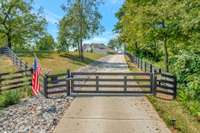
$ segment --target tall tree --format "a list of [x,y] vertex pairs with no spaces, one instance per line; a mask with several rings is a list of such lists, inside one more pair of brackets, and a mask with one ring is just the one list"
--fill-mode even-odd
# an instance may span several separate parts
[[68,4],[63,5],[62,7],[66,14],[65,15],[60,22],[59,29],[59,38],[60,38],[65,41],[65,44],[68,45],[74,43],[72,44],[76,44],[76,46],[79,51],[79,54],[82,61],[83,59],[83,40],[86,39],[91,38],[92,36],[101,32],[103,28],[100,23],[101,17],[101,16],[98,10],[98,6],[102,3],[102,0],[70,0],[66,3]]
[[40,50],[54,50],[56,48],[56,44],[54,40],[54,39],[50,34],[46,33],[43,37],[42,36],[36,44],[37,49]]
[[[164,64],[166,71],[169,71],[169,50],[171,47],[170,45],[178,43],[178,42],[182,36],[180,25],[182,19],[184,14],[183,10],[183,4],[177,0],[165,0],[157,1],[153,0],[143,1],[135,1],[127,0],[124,5],[121,9],[116,15],[118,17],[119,21],[116,26],[116,30],[119,32],[121,39],[127,44],[132,47],[135,53],[139,53],[145,55],[147,52],[151,55],[157,56],[154,52],[161,49],[164,56]],[[152,47],[148,47],[153,45],[151,44],[155,45]]]
[[117,38],[113,38],[108,42],[107,46],[112,49],[115,50],[121,50],[122,48],[120,40],[116,37]]
[[35,39],[37,39],[43,32],[46,24],[46,20],[41,16],[39,12],[38,13],[34,13],[32,5],[33,4],[33,0],[0,0],[0,35],[10,48],[13,46],[22,47],[20,46],[24,45],[29,42],[29,43]]

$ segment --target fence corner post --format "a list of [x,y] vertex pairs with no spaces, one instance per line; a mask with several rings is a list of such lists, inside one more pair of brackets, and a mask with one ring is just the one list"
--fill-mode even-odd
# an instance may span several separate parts
[[67,71],[66,83],[67,85],[67,96],[70,96],[71,94],[71,88],[70,81],[73,80],[69,78],[71,78],[71,73],[69,69]]
[[48,76],[46,73],[44,76],[44,81],[43,79],[44,83],[44,95],[47,99],[48,97],[48,93],[47,88],[48,90],[47,86],[48,80],[47,82]]

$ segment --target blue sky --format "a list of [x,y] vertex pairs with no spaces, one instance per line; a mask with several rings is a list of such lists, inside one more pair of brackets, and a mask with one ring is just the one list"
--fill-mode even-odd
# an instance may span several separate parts
[[[107,43],[110,39],[114,37],[115,35],[112,31],[113,28],[117,21],[116,17],[115,19],[115,14],[119,9],[123,3],[125,1],[123,0],[104,0],[104,5],[99,6],[99,10],[103,18],[102,17],[101,23],[104,27],[105,28],[105,32],[104,32],[98,36],[95,36],[88,40],[84,40],[84,43],[98,42]],[[61,9],[61,5],[67,1],[68,0],[35,0],[34,5],[37,10],[39,7],[43,7],[44,11],[44,15],[48,22],[47,30],[56,40],[58,29],[57,22],[58,24],[59,19],[61,19],[64,14],[63,10]]]

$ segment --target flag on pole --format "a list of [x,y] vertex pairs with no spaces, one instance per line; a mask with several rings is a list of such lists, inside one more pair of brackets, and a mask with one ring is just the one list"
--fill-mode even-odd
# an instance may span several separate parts
[[40,86],[41,88],[39,81],[39,77],[41,73],[41,68],[39,62],[38,64],[38,60],[35,56],[34,61],[33,68],[32,83],[32,94],[34,95],[38,95],[38,94],[40,91]]

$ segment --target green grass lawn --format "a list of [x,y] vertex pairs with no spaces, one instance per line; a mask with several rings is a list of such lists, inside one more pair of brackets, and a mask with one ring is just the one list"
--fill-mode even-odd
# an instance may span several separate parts
[[[162,118],[173,133],[199,133],[200,129],[200,122],[192,115],[185,109],[185,107],[176,100],[166,100],[154,97],[155,96],[147,96],[147,97],[159,114],[161,118]],[[132,63],[131,63],[130,59],[126,56],[125,58],[129,67],[130,70],[134,72],[142,72]],[[176,126],[174,130],[171,119],[176,119]]]
[[[84,61],[81,61],[79,57],[77,52],[65,53],[59,53],[53,52],[47,53],[38,53],[36,54],[39,59],[39,63],[41,64],[43,73],[48,72],[52,74],[66,72],[68,68],[72,71],[78,70],[77,69],[95,61],[100,58],[106,55],[101,54],[93,53],[86,52],[88,53],[84,53]],[[19,102],[21,98],[23,98],[31,96],[31,91],[30,87],[22,87],[24,88],[19,88],[15,90],[9,91],[5,91],[1,93],[0,94],[0,110],[11,105],[15,104]],[[0,73],[10,72],[14,72],[18,70],[16,68],[12,63],[12,62],[9,57],[8,57],[4,55],[0,55]],[[33,64],[34,54],[32,53],[18,53],[18,55],[23,61],[28,63],[31,66]]]
[[17,70],[15,66],[13,64],[9,57],[8,57],[4,55],[1,55],[0,53],[0,73],[11,72],[13,72]]
[[[41,65],[43,73],[46,72],[53,73],[53,74],[66,72],[68,68],[69,69],[72,71],[78,70],[77,69],[95,61],[96,60],[106,55],[101,54],[93,53],[88,52],[84,53],[84,61],[81,61],[79,57],[77,52],[62,53],[52,52],[50,53],[36,53],[37,57],[39,58],[39,62]],[[26,53],[20,54],[20,53],[17,55],[30,65],[34,64],[33,63],[34,54],[32,53]]]

